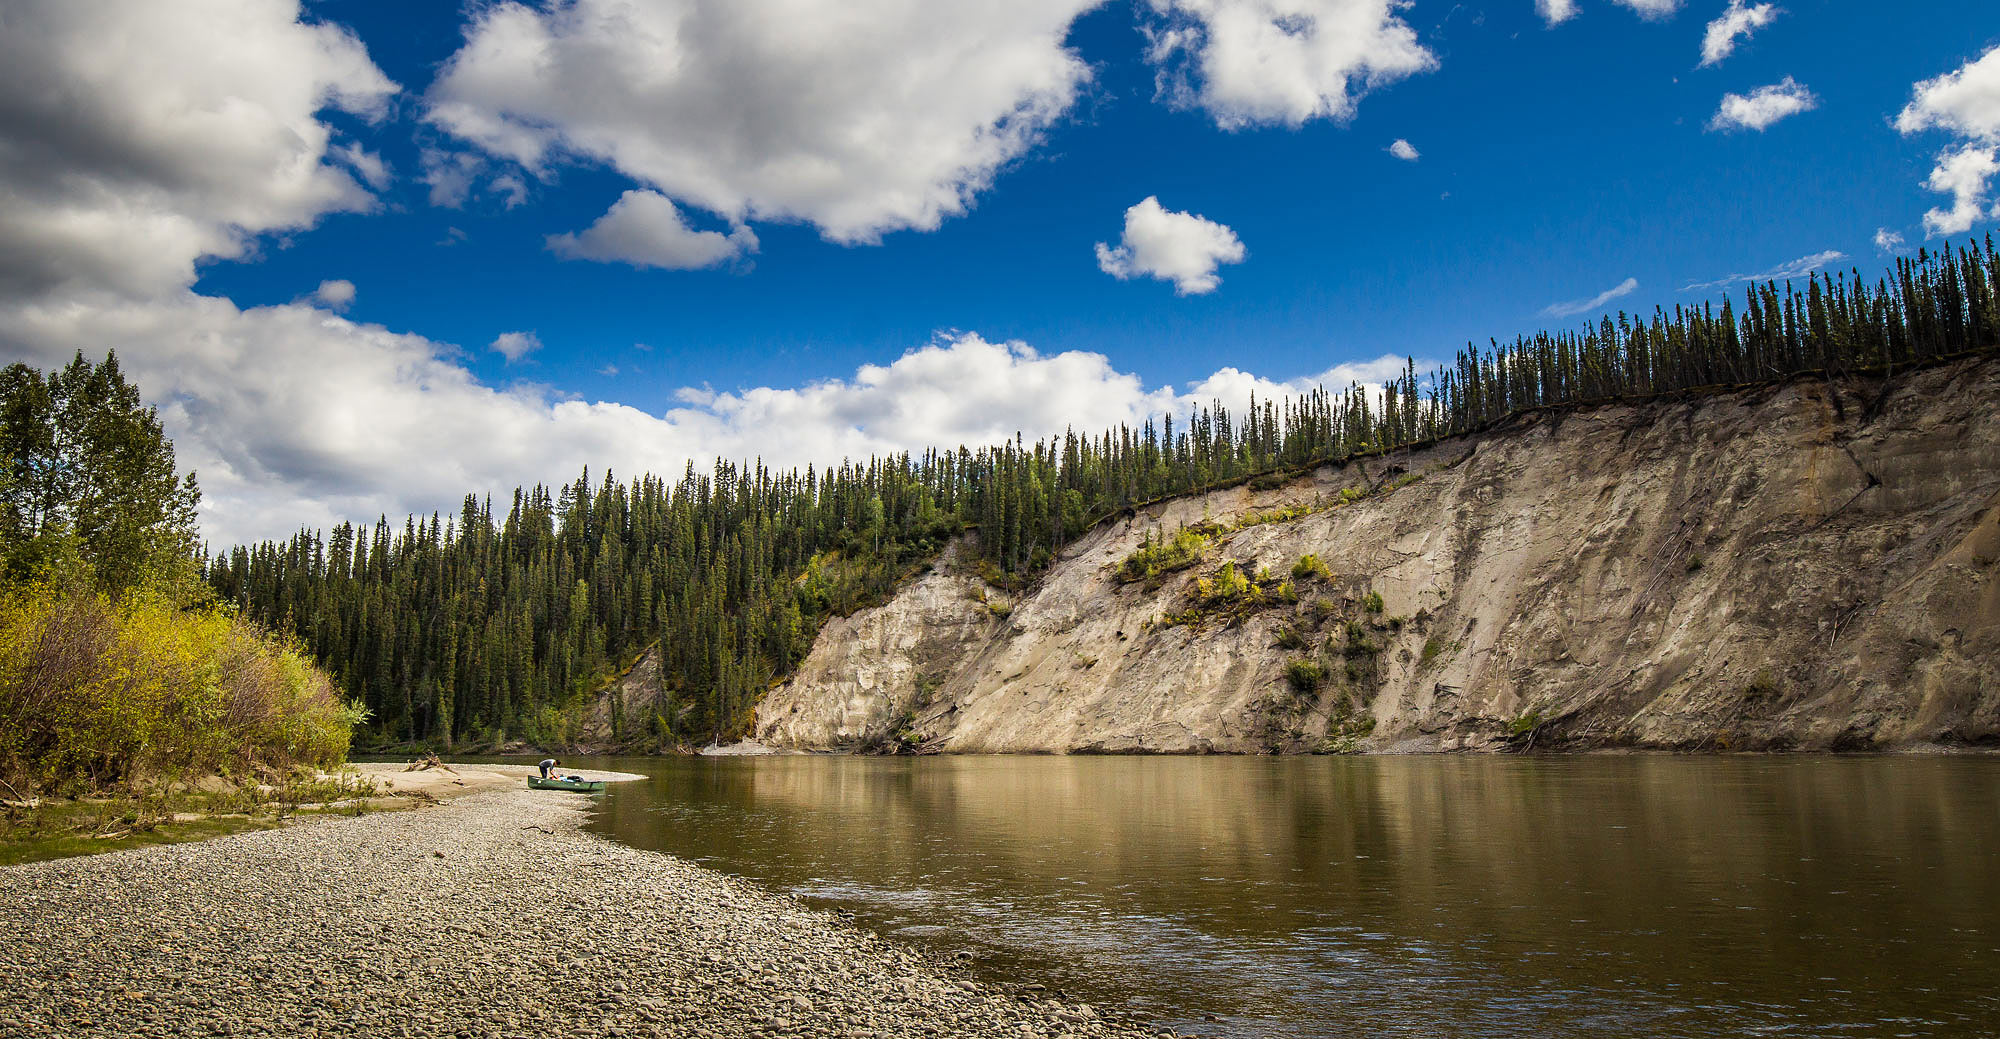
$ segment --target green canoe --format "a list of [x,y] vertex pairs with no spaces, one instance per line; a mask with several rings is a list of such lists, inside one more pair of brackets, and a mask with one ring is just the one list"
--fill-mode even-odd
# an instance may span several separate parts
[[533,789],[563,790],[578,792],[598,792],[605,789],[607,781],[595,780],[544,779],[539,777],[528,777],[528,785]]

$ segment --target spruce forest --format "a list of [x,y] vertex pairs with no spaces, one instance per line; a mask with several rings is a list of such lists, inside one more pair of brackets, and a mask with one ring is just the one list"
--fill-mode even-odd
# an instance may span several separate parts
[[1751,286],[1738,301],[1604,318],[1593,327],[1465,348],[1450,366],[1423,373],[1410,366],[1382,390],[1319,390],[1294,400],[1253,402],[1241,415],[1215,404],[1185,417],[1084,435],[880,457],[802,473],[724,461],[675,479],[583,474],[565,486],[519,489],[502,505],[468,494],[458,514],[350,525],[230,550],[203,561],[210,585],[251,618],[296,636],[370,713],[369,734],[377,744],[496,745],[515,738],[550,746],[563,740],[566,712],[656,643],[669,696],[642,731],[619,734],[626,746],[664,746],[740,735],[765,688],[795,667],[824,621],[883,599],[963,532],[989,582],[1014,587],[1031,580],[1069,540],[1135,504],[1483,430],[1528,409],[1623,400],[1811,375],[1879,375],[2000,344],[2000,254],[1987,242],[1903,260],[1872,285],[1855,271]]

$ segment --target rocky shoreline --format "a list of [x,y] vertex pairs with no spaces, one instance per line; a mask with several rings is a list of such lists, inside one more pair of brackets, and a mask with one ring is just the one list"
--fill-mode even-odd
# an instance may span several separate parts
[[585,800],[508,786],[416,811],[323,820],[207,841],[0,869],[0,1032],[23,1037],[200,1036],[618,1037],[659,1036],[1146,1036],[1163,1034],[1068,1001],[1005,991],[964,978],[952,964],[885,940],[794,899],[668,856],[632,849],[581,831]]

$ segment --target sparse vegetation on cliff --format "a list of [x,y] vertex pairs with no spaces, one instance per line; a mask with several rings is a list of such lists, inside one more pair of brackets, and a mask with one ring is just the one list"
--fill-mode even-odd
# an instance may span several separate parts
[[[773,679],[788,674],[826,618],[877,600],[962,532],[977,531],[968,546],[996,586],[1022,591],[1074,539],[1101,521],[1154,501],[1249,484],[1273,489],[1313,468],[1490,429],[1530,411],[1694,393],[1809,374],[1886,373],[2000,345],[2000,253],[1985,243],[1942,253],[1920,252],[1870,284],[1854,270],[1750,287],[1739,300],[1604,318],[1580,329],[1467,347],[1450,364],[1423,374],[1412,363],[1379,390],[1337,386],[1236,411],[1220,405],[1094,434],[868,459],[829,470],[783,473],[729,462],[670,481],[652,476],[624,482],[585,474],[569,485],[518,489],[510,510],[469,496],[460,514],[347,527],[234,550],[210,562],[208,580],[246,615],[297,634],[377,716],[375,736],[449,743],[473,733],[511,731],[599,685],[615,660],[658,638],[666,686],[682,701],[671,713],[689,736],[736,734]],[[832,550],[856,570],[859,595],[796,580],[815,557]],[[1380,494],[1421,478],[1413,471],[1372,486]],[[1338,500],[1353,503],[1364,493],[1349,487]]]

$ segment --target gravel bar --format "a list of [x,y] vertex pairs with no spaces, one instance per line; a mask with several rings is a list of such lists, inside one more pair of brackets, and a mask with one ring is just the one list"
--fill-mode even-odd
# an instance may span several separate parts
[[879,937],[790,897],[672,857],[629,848],[581,831],[585,801],[575,795],[512,789],[469,795],[437,808],[304,822],[276,830],[0,869],[0,1036],[306,1036],[469,1037],[704,1036],[1132,1036],[1164,1034],[1075,1003],[976,983],[948,962]]

